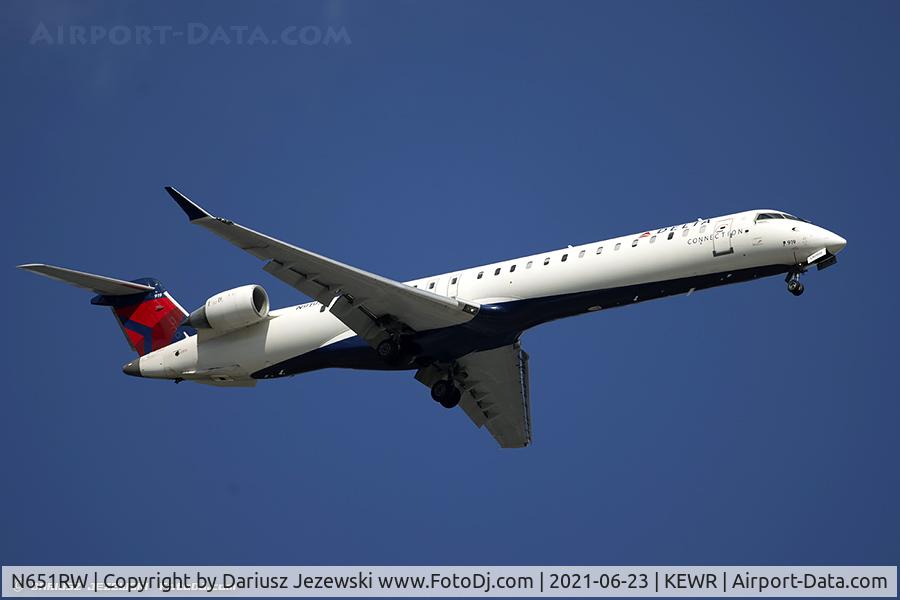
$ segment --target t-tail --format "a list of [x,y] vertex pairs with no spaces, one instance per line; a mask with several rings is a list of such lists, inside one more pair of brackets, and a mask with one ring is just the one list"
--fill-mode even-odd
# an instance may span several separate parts
[[24,264],[19,268],[78,287],[92,291],[96,294],[90,302],[95,305],[110,306],[130,346],[141,356],[164,347],[194,332],[192,328],[181,326],[188,314],[169,293],[157,279],[145,278],[127,281],[44,264]]

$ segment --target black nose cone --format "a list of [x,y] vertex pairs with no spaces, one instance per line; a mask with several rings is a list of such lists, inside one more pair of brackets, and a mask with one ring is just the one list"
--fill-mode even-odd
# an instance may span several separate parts
[[141,377],[140,367],[139,366],[139,359],[136,359],[123,366],[122,371],[127,375],[138,377]]

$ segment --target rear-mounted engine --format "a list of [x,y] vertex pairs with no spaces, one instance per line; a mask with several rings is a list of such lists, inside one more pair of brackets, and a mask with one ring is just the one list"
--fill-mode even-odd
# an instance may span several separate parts
[[270,306],[268,296],[264,288],[259,285],[247,285],[222,292],[208,299],[203,307],[199,308],[191,313],[187,320],[187,324],[199,329],[210,329],[221,332],[239,329],[253,324],[263,320],[268,316]]

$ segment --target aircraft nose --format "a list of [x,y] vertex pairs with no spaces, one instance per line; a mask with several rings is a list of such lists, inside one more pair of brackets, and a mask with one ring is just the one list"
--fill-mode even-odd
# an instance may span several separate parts
[[140,359],[139,358],[130,362],[123,366],[122,371],[127,375],[138,377],[142,377],[139,363]]
[[825,243],[827,250],[832,254],[836,254],[842,250],[847,244],[847,240],[836,234],[831,232],[827,232]]

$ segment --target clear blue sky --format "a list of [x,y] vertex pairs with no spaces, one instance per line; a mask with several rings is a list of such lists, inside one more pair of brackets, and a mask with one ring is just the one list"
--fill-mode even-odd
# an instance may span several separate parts
[[[896,388],[896,230],[900,181],[900,4],[893,2],[604,2],[70,3],[3,2],[0,45],[5,282],[4,389],[0,422],[0,564],[173,564],[691,564],[896,564],[900,558],[900,416]],[[127,278],[158,276],[185,306],[194,307],[219,290],[258,281],[278,306],[306,299],[261,271],[259,262],[189,224],[161,188],[173,184],[216,213],[362,268],[403,279],[754,207],[777,207],[810,219],[850,240],[836,268],[806,277],[806,295],[794,299],[778,278],[552,323],[522,337],[531,359],[534,445],[525,451],[501,451],[459,411],[443,411],[409,373],[324,371],[236,391],[134,379],[119,370],[132,356],[108,310],[89,306],[89,294],[12,269],[19,262],[47,262]],[[183,30],[191,23],[256,26],[275,38],[288,26],[346,29],[350,44],[30,44],[38,26],[168,26]]]

